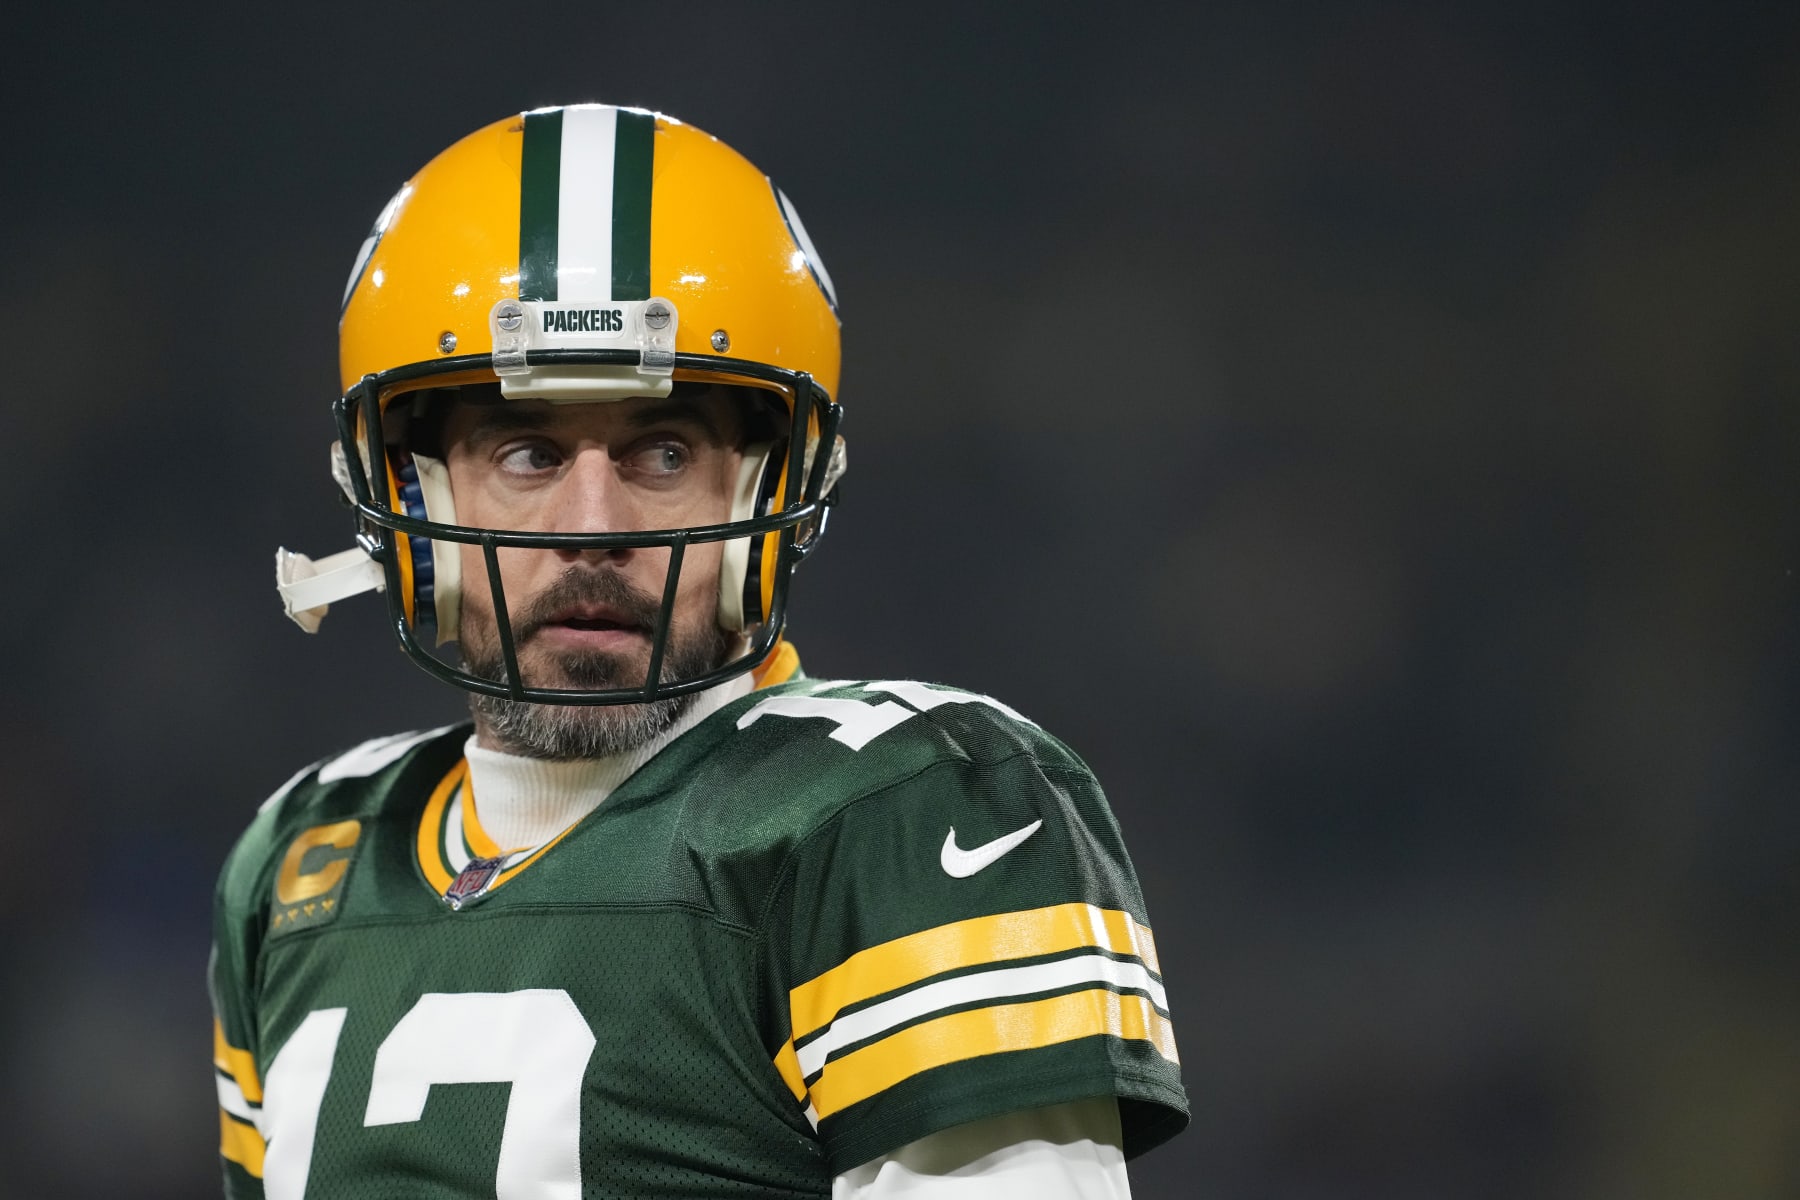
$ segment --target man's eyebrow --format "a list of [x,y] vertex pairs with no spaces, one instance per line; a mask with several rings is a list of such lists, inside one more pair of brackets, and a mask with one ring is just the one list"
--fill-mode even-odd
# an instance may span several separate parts
[[693,398],[676,396],[640,407],[628,417],[628,423],[638,429],[666,422],[686,421],[699,425],[711,441],[722,442],[724,437],[712,413],[711,407]]
[[494,403],[467,402],[478,414],[465,437],[472,439],[521,430],[541,430],[551,423],[551,415],[544,410],[523,408],[518,405],[502,401]]
[[[465,437],[472,439],[488,437],[520,431],[536,431],[549,427],[555,419],[552,412],[542,408],[527,408],[505,401],[489,402],[465,401],[477,414]],[[723,434],[710,406],[695,398],[677,396],[639,407],[627,417],[627,422],[633,429],[641,429],[664,423],[687,422],[698,425],[712,441],[724,441]]]

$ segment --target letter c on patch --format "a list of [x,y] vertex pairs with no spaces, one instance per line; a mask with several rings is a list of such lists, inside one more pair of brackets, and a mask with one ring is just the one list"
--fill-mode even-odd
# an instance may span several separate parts
[[[360,837],[360,821],[352,819],[309,829],[294,840],[283,859],[276,885],[276,896],[282,904],[297,904],[324,894],[338,885],[348,867],[349,851]],[[301,869],[308,852],[315,849],[335,850],[339,852],[308,872]]]

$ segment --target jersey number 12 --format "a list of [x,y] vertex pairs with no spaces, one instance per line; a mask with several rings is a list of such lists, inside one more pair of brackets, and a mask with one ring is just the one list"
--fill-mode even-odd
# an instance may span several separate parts
[[[368,1127],[414,1122],[421,1118],[430,1088],[436,1084],[511,1082],[512,1086],[501,1139],[495,1181],[496,1200],[580,1200],[579,1116],[582,1081],[597,1039],[568,994],[560,989],[534,989],[503,993],[435,993],[423,995],[378,1047],[363,1124]],[[266,1200],[303,1200],[309,1175],[317,1123],[347,1009],[339,1007],[309,1013],[267,1069],[263,1126],[269,1140],[264,1166]]]

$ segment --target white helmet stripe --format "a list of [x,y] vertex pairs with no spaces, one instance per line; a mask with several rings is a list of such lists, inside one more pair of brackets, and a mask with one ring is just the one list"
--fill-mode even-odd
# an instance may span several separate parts
[[566,107],[562,113],[561,168],[558,189],[557,299],[562,301],[611,300],[614,158],[618,110],[609,106]]

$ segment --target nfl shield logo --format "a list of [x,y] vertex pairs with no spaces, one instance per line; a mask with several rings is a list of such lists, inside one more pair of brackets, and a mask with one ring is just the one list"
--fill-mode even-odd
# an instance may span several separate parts
[[473,858],[462,870],[444,894],[443,900],[454,910],[458,910],[467,902],[478,897],[486,891],[500,871],[505,861],[504,857],[489,858]]

